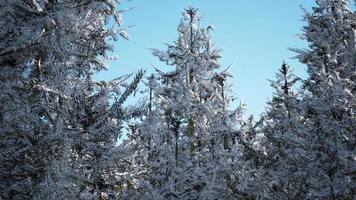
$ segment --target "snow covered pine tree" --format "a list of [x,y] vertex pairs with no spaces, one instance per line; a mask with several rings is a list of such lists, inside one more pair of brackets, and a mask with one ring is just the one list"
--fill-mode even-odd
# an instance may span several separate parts
[[164,51],[152,49],[153,55],[157,56],[160,60],[176,68],[170,72],[163,72],[159,70],[148,79],[149,97],[148,113],[143,121],[132,126],[132,130],[127,143],[122,148],[135,146],[131,159],[125,160],[132,165],[123,174],[122,198],[139,199],[238,199],[242,197],[242,192],[238,190],[238,178],[241,167],[239,145],[235,142],[242,123],[242,106],[233,111],[228,110],[229,104],[233,99],[230,95],[230,85],[225,82],[229,75],[226,70],[220,72],[216,71],[220,67],[219,60],[221,56],[220,50],[215,48],[210,39],[211,25],[204,29],[200,25],[200,17],[196,8],[189,8],[183,11],[183,18],[178,28],[179,36],[177,41],[173,44],[168,46],[168,50]]
[[317,0],[317,7],[314,7],[312,13],[306,13],[305,18],[308,24],[304,29],[303,37],[309,42],[310,50],[293,50],[300,54],[298,56],[300,62],[306,64],[309,76],[304,85],[307,91],[302,99],[306,105],[306,118],[307,138],[304,140],[308,142],[311,151],[307,153],[312,156],[311,160],[305,170],[308,175],[307,184],[307,194],[309,199],[354,199],[356,192],[356,159],[355,155],[356,141],[356,119],[355,115],[356,103],[356,58],[356,16],[355,12],[350,9],[348,0]]
[[[116,141],[117,136],[120,132],[121,120],[124,116],[122,103],[134,89],[142,76],[141,71],[123,93],[118,90],[124,86],[125,77],[108,82],[97,82],[92,79],[93,72],[105,69],[105,61],[108,57],[106,52],[111,49],[107,42],[107,38],[115,38],[117,34],[127,37],[125,30],[120,28],[122,11],[116,10],[117,2],[109,0],[69,1],[65,0],[13,1],[0,1],[0,101],[0,199],[92,199],[109,196],[113,186],[106,181],[111,174],[106,168],[112,163],[105,162]],[[111,29],[106,29],[106,21],[112,16],[116,22]],[[116,96],[120,96],[113,106],[109,103]]]
[[283,63],[279,71],[276,75],[277,81],[271,81],[271,85],[275,90],[273,98],[268,104],[267,110],[263,117],[263,126],[262,130],[264,137],[262,144],[265,150],[265,154],[263,157],[263,163],[260,169],[259,177],[255,184],[258,189],[258,195],[264,198],[271,199],[306,199],[306,181],[307,175],[304,170],[304,167],[308,161],[307,150],[305,139],[304,116],[304,109],[303,104],[300,100],[300,94],[295,92],[295,85],[300,79],[293,74],[293,72],[287,64]]

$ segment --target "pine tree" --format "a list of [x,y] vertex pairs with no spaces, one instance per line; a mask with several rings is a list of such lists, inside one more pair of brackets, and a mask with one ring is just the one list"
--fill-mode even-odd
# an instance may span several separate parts
[[261,167],[260,182],[255,184],[261,186],[259,193],[266,198],[271,199],[306,199],[306,181],[307,175],[304,170],[306,163],[308,163],[307,148],[305,140],[305,135],[303,114],[304,108],[300,99],[299,94],[295,92],[295,85],[300,79],[293,74],[293,72],[287,64],[283,63],[279,71],[276,75],[277,81],[271,81],[271,85],[275,90],[273,98],[268,104],[267,111],[263,116],[264,122],[262,130],[264,136],[263,145],[265,150],[264,161]]
[[135,151],[132,155],[131,166],[127,171],[127,178],[123,178],[126,182],[123,197],[135,199],[170,199],[174,198],[183,199],[233,199],[240,198],[242,194],[238,189],[239,159],[238,161],[239,147],[236,143],[236,139],[242,120],[242,108],[232,111],[228,110],[229,103],[234,99],[229,95],[230,87],[225,80],[230,76],[226,70],[218,73],[220,54],[220,50],[215,48],[210,39],[211,26],[201,29],[200,22],[201,18],[196,8],[189,8],[182,12],[184,16],[178,28],[179,33],[178,40],[173,44],[168,44],[168,50],[164,51],[153,49],[153,54],[169,65],[174,66],[175,70],[168,72],[157,71],[149,80],[149,112],[144,120],[133,127],[130,135],[131,140],[126,146],[135,146]]
[[307,13],[305,17],[308,24],[305,28],[303,36],[309,43],[310,50],[297,50],[301,62],[306,64],[309,76],[304,85],[308,92],[302,97],[306,105],[306,126],[308,135],[306,140],[311,149],[308,153],[313,157],[306,170],[309,175],[307,182],[309,198],[318,199],[352,199],[353,194],[355,194],[355,159],[354,155],[355,149],[355,123],[355,76],[356,72],[355,67],[355,13],[349,9],[347,0],[319,0],[312,13]]
[[[114,175],[106,169],[114,163],[102,162],[108,159],[120,131],[122,118],[126,117],[122,105],[128,95],[132,93],[143,74],[139,72],[135,80],[123,93],[118,90],[125,85],[120,79],[109,82],[99,82],[92,80],[93,72],[105,69],[105,60],[110,58],[106,54],[111,47],[106,40],[120,35],[126,36],[124,30],[120,28],[122,11],[116,9],[117,3],[113,1],[50,1],[0,1],[1,28],[0,33],[0,79],[1,83],[0,146],[0,199],[80,199],[89,199],[107,196],[113,185],[106,186],[108,177]],[[110,17],[118,22],[110,29],[105,28]],[[110,105],[115,96],[119,96],[115,104]]]

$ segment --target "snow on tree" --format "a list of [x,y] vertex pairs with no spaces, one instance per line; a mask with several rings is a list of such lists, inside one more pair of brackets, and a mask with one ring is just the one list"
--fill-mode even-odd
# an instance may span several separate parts
[[[112,190],[113,185],[107,185],[106,181],[112,174],[106,168],[113,164],[101,161],[109,160],[111,150],[114,146],[121,127],[121,122],[126,114],[121,105],[134,90],[143,74],[139,72],[131,85],[125,84],[125,77],[108,82],[97,82],[92,79],[93,72],[105,69],[105,60],[109,59],[106,52],[112,48],[106,41],[119,35],[126,36],[125,30],[120,28],[122,11],[116,9],[117,1],[68,1],[64,0],[54,1],[5,1],[0,2],[1,27],[0,34],[0,79],[1,83],[0,146],[0,199],[59,199],[63,198],[90,199],[109,196],[106,192]],[[117,21],[110,30],[106,28],[110,17]]]
[[141,199],[170,199],[174,198],[181,199],[232,199],[241,198],[242,193],[238,188],[238,177],[241,164],[239,160],[240,151],[236,141],[236,137],[242,123],[242,108],[232,111],[228,110],[229,104],[233,99],[230,95],[231,89],[225,80],[230,76],[226,69],[219,73],[221,50],[215,48],[210,38],[211,26],[203,29],[200,24],[201,19],[196,8],[189,8],[183,11],[183,18],[178,27],[179,36],[177,41],[172,44],[168,44],[168,49],[164,51],[152,49],[152,53],[165,63],[176,68],[170,72],[163,72],[159,70],[149,78],[148,85],[149,100],[148,113],[142,122],[138,122],[132,125],[129,142],[122,146],[134,147],[135,151],[125,160],[129,164],[123,172],[122,198]]
[[266,112],[263,116],[263,126],[262,131],[265,137],[262,141],[262,145],[264,149],[263,163],[260,167],[259,179],[255,183],[255,187],[258,187],[258,194],[264,198],[273,199],[306,199],[306,180],[308,176],[303,168],[309,160],[307,153],[307,142],[305,141],[306,135],[304,127],[304,109],[303,104],[300,100],[300,94],[295,92],[295,85],[300,79],[293,74],[293,72],[287,64],[283,63],[279,71],[276,75],[277,81],[271,81],[271,85],[275,90],[273,98],[268,104]]
[[307,153],[312,156],[311,160],[305,169],[308,175],[307,184],[307,192],[308,198],[317,199],[351,199],[355,193],[355,172],[356,168],[355,155],[356,128],[355,107],[356,103],[355,98],[355,77],[356,73],[354,56],[356,51],[355,41],[355,13],[351,11],[346,0],[318,0],[317,4],[312,13],[306,13],[305,18],[308,24],[304,29],[303,37],[309,42],[309,50],[295,50],[299,53],[298,57],[301,62],[306,64],[309,76],[304,85],[307,90],[302,100],[306,105],[306,121],[307,137],[305,140],[310,144],[310,151]]
[[[125,29],[121,27],[123,10],[117,10],[120,1],[106,0],[73,1],[63,0],[16,1],[4,0],[0,3],[0,104],[0,199],[244,199],[248,198],[287,199],[352,199],[356,191],[355,185],[356,159],[355,154],[356,62],[355,55],[356,13],[350,9],[348,0],[319,0],[311,13],[307,12],[305,16],[307,23],[302,38],[308,41],[309,49],[293,49],[298,55],[300,62],[306,64],[309,76],[303,83],[303,90],[295,93],[294,85],[298,79],[292,74],[287,65],[283,64],[276,81],[271,82],[275,92],[262,119],[256,122],[252,116],[247,120],[242,120],[243,106],[239,106],[236,110],[228,110],[232,100],[231,87],[226,80],[231,76],[227,70],[219,71],[220,66],[221,50],[214,47],[211,38],[212,26],[204,27],[200,25],[201,18],[195,8],[187,8],[178,27],[179,38],[164,51],[152,49],[152,54],[175,69],[169,72],[163,72],[157,69],[148,79],[147,99],[136,106],[124,108],[123,104],[129,95],[134,93],[143,75],[142,71],[138,72],[130,84],[125,83],[133,76],[128,75],[109,81],[95,81],[92,74],[105,68],[105,62],[112,58],[106,53],[112,49],[107,39],[117,40],[117,36],[129,39]],[[129,122],[129,140],[119,147],[115,147],[117,137],[121,134],[123,121]],[[115,21],[112,27],[107,28],[109,20]]]

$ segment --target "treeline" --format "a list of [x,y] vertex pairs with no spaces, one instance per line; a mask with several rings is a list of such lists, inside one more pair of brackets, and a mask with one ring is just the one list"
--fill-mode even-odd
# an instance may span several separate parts
[[[153,55],[174,69],[166,73],[156,68],[154,73],[145,76],[143,71],[119,77],[110,81],[98,81],[93,79],[93,74],[105,68],[105,62],[113,58],[107,55],[113,48],[108,44],[119,37],[129,38],[122,24],[122,15],[126,10],[117,9],[120,3],[108,0],[72,1],[68,0],[18,1],[0,1],[0,37],[0,103],[0,199],[230,199],[353,199],[356,192],[356,120],[355,116],[356,100],[356,14],[347,0],[316,0],[317,6],[305,12],[306,25],[303,29],[302,38],[308,42],[309,49],[292,49],[301,63],[306,65],[308,76],[304,79],[297,77],[289,65],[283,62],[271,85],[275,90],[261,118],[244,117],[244,105],[231,109],[231,103],[237,99],[232,94],[228,69],[220,69],[221,50],[217,48],[211,40],[212,27],[201,26],[201,17],[196,8],[186,8],[178,28],[178,39],[167,46],[166,50],[151,49]],[[135,93],[140,82],[144,83],[143,98],[131,106],[123,106],[130,94]],[[127,139],[120,146],[116,145],[117,139],[123,135],[124,124],[128,124]]]

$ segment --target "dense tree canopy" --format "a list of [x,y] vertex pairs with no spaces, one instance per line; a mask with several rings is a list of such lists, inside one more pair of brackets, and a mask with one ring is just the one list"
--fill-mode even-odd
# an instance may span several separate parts
[[[356,15],[348,0],[316,0],[316,6],[304,13],[305,24],[301,37],[309,43],[308,49],[290,49],[297,53],[296,58],[306,66],[308,76],[304,79],[297,77],[290,66],[284,63],[276,74],[276,79],[270,82],[274,92],[260,118],[244,116],[244,104],[232,109],[233,96],[230,81],[232,77],[227,68],[221,69],[221,51],[211,41],[213,26],[202,26],[202,18],[197,8],[190,7],[184,10],[182,19],[178,26],[178,39],[167,46],[167,50],[151,49],[153,56],[174,69],[167,71],[157,69],[144,79],[144,71],[118,77],[113,80],[98,81],[93,78],[94,73],[105,69],[106,62],[115,58],[107,54],[113,48],[109,45],[120,36],[128,40],[128,35],[122,24],[122,15],[126,10],[119,10],[120,1],[104,0],[73,1],[69,0],[2,0],[0,4],[0,130],[0,199],[231,199],[354,199],[356,192],[356,119],[355,115],[356,101]],[[130,106],[124,105],[130,95],[136,92],[141,80],[143,97]],[[117,140],[124,134],[128,137],[118,145]]]
[[[1,1],[0,6],[1,19],[0,42],[0,68],[1,93],[0,100],[1,104],[0,161],[0,199],[66,199],[73,198],[91,199],[99,196],[111,188],[105,184],[105,180],[108,175],[102,162],[108,155],[110,149],[115,145],[117,137],[120,133],[122,119],[124,115],[121,106],[129,94],[133,92],[142,76],[141,71],[133,83],[127,87],[125,92],[121,92],[126,76],[108,82],[104,81],[99,82],[92,79],[93,72],[104,69],[105,65],[105,60],[110,59],[107,55],[107,51],[111,48],[106,39],[114,38],[119,34],[126,36],[120,27],[122,11],[115,9],[119,5],[113,1],[72,1]],[[117,21],[111,28],[107,28],[107,20],[111,17]],[[117,101],[110,103],[117,96]]]

